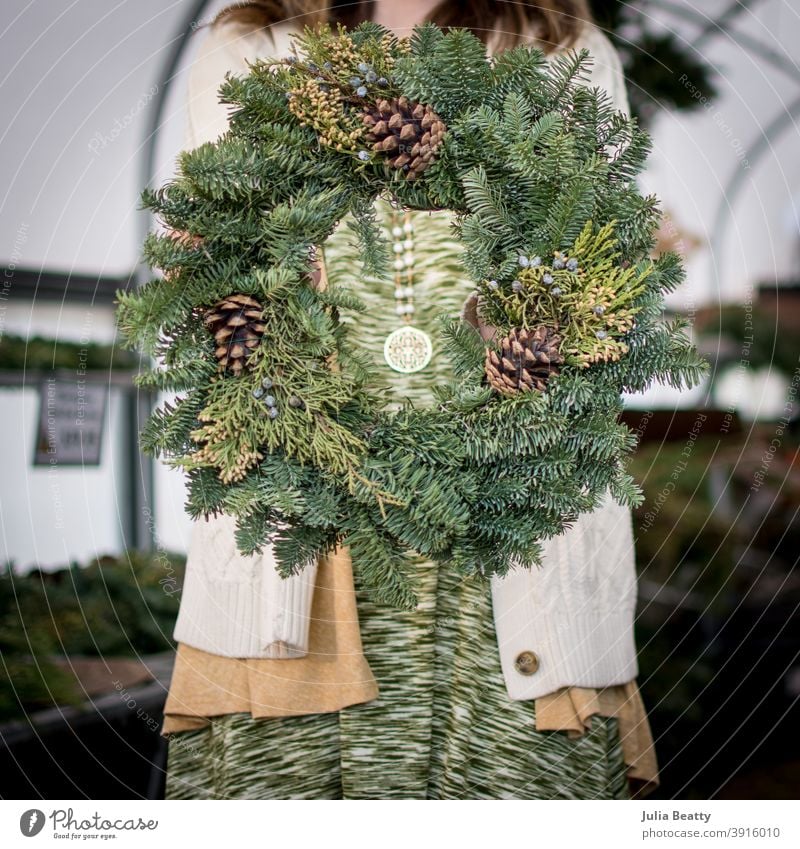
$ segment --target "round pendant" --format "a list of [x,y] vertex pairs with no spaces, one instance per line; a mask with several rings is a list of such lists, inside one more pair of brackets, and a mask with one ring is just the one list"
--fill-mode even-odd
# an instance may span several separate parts
[[406,325],[391,332],[384,342],[384,356],[386,361],[391,368],[399,372],[410,373],[423,369],[430,361],[432,354],[432,345],[430,337],[426,332],[410,325]]

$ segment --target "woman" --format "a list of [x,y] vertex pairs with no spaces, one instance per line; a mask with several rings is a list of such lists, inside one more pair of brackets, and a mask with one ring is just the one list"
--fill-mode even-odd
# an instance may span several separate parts
[[[162,733],[170,737],[167,777],[167,798],[624,798],[656,788],[658,776],[648,723],[635,681],[638,672],[632,628],[636,596],[630,512],[608,499],[596,512],[581,517],[569,532],[546,542],[542,570],[514,571],[488,585],[416,557],[419,605],[408,613],[370,603],[346,550],[339,550],[287,581],[277,577],[268,549],[263,557],[241,557],[234,547],[232,518],[223,516],[194,527],[175,638],[179,644]],[[420,1],[399,4],[381,0],[370,3],[257,2],[227,8],[212,22],[190,74],[187,149],[214,139],[227,128],[227,115],[215,92],[226,71],[247,73],[247,59],[288,54],[291,33],[323,19],[353,26],[368,16],[402,36],[418,21],[470,27],[492,52],[522,40],[540,45],[551,58],[567,47],[587,46],[594,58],[592,83],[605,87],[622,110],[628,109],[619,61],[606,37],[591,23],[583,0],[554,0],[534,6],[485,0],[464,3]],[[356,274],[358,260],[343,221],[325,245],[321,272],[330,281],[346,281],[369,306],[356,320],[359,337],[399,402],[404,396],[424,404],[448,371],[447,357],[437,350],[428,366],[411,375],[391,370],[383,358],[383,341],[406,315],[435,338],[435,317],[441,312],[462,313],[487,335],[491,330],[480,325],[446,213],[400,213],[381,201],[375,207],[398,253],[395,286]]]

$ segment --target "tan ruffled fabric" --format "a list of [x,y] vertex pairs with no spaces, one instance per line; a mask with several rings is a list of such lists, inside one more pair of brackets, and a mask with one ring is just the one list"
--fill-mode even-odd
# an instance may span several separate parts
[[256,718],[292,716],[335,711],[345,706],[372,700],[378,696],[377,683],[363,651],[359,627],[351,564],[348,549],[340,549],[320,558],[312,603],[308,655],[301,658],[283,659],[230,658],[209,653],[179,642],[171,683],[164,710],[165,718],[161,733],[201,727],[209,722],[202,718],[247,710]]
[[624,684],[603,688],[565,687],[545,696],[535,699],[535,719],[537,731],[548,730],[564,731],[572,738],[578,737],[591,727],[591,715],[617,716],[624,760],[628,767],[628,779],[632,797],[640,798],[653,792],[660,785],[660,780],[656,754],[648,718],[636,680]]
[[[210,724],[210,717],[239,712],[250,712],[253,718],[281,717],[330,712],[377,698],[378,686],[364,654],[359,627],[349,550],[341,549],[320,559],[312,606],[308,656],[294,659],[235,659],[212,654],[179,642],[173,674],[165,706],[161,735],[198,729]],[[535,700],[535,729],[562,731],[575,738],[591,727],[591,715],[617,716],[631,793],[638,798],[652,792],[659,784],[658,768],[649,723],[636,681],[600,689],[569,686]]]

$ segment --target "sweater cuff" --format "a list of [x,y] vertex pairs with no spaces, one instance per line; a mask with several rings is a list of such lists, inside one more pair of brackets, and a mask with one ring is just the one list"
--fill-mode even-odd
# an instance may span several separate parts
[[287,659],[308,655],[312,604],[318,564],[314,559],[301,573],[284,578],[278,573],[273,563],[266,561],[262,577],[261,594],[261,643],[260,648],[266,658]]
[[[602,688],[626,683],[638,676],[638,666],[631,611],[618,609],[598,615],[552,617],[547,620],[532,618],[529,626],[514,633],[502,633],[508,629],[498,628],[500,656],[508,695],[513,700],[539,698],[567,686]],[[532,674],[529,667],[517,668],[517,659],[524,653],[534,652],[539,664]]]

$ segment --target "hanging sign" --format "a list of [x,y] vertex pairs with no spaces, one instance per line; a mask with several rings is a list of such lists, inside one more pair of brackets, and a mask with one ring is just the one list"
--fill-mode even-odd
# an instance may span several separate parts
[[34,465],[99,465],[107,391],[105,385],[89,383],[83,378],[69,380],[59,377],[45,379],[40,385],[40,403]]

